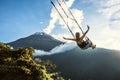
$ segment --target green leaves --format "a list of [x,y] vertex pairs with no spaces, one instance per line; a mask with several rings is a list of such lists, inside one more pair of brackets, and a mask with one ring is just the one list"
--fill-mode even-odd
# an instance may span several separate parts
[[53,72],[53,68],[54,70],[56,66],[50,63],[52,62],[49,61],[44,61],[40,59],[37,59],[33,60],[33,57],[34,49],[30,47],[24,48],[20,48],[15,50],[13,49],[9,46],[2,43],[0,43],[0,79],[3,80],[65,80],[62,77],[61,78],[57,72]]

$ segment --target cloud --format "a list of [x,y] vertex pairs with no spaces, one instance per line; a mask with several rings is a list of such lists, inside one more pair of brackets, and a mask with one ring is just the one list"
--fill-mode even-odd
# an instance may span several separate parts
[[[102,4],[99,4],[106,7],[108,7],[115,6],[120,4],[120,1],[118,0],[102,0]],[[103,4],[104,3],[106,4]]]
[[56,21],[58,20],[56,15],[56,18],[51,17],[53,18],[51,19],[48,27],[43,30],[44,32],[48,34],[51,33],[55,26]]
[[41,22],[40,20],[40,24],[43,24],[42,20]]
[[[97,8],[96,12],[97,10],[102,16],[102,17],[106,18],[104,19],[104,23],[100,23],[99,21],[100,25],[99,23],[98,26],[95,32],[96,32],[97,35],[100,35],[96,37],[95,36],[93,40],[97,43],[97,46],[105,48],[114,49],[115,49],[119,50],[120,48],[120,46],[117,44],[120,44],[119,39],[120,41],[120,37],[117,35],[120,34],[120,0],[98,0],[100,1],[96,0],[91,0],[89,1],[97,7]],[[93,35],[94,35],[94,33],[90,33]],[[90,0],[88,0],[86,0],[88,1]],[[100,30],[97,30],[98,29]]]
[[120,40],[119,42],[120,38],[118,35],[119,33],[120,35],[120,31],[116,31],[112,30],[109,26],[106,26],[106,27],[99,29],[99,31],[95,34],[100,35],[94,39],[95,40],[93,41],[97,43],[97,47],[107,48],[108,49],[114,49],[119,50],[120,48],[120,44],[119,46]]
[[120,0],[101,0],[103,1],[98,2],[100,1],[97,2],[98,6],[100,6],[98,10],[99,14],[100,13],[109,20],[109,26],[113,29],[120,29]]
[[[105,18],[103,19],[97,20],[96,17],[97,17],[95,12],[95,14],[92,20],[96,20],[94,21],[90,21],[92,22],[96,25],[92,25],[92,26],[96,26],[98,27],[94,27],[89,30],[91,30],[88,35],[92,41],[96,43],[98,47],[100,47],[112,49],[120,49],[120,46],[118,45],[120,42],[119,43],[120,37],[117,35],[120,34],[120,0],[83,0],[83,1],[88,3],[89,2],[93,4],[93,5],[89,6],[91,7],[96,6],[96,8],[95,8],[97,12],[101,14],[102,18]],[[60,31],[62,30],[56,30],[58,31],[57,34],[53,34],[54,32],[54,30],[53,30],[56,26],[56,24],[59,24],[61,29],[62,28],[67,29],[67,28],[61,18],[58,14],[54,8],[53,7],[51,14],[51,18],[50,25],[44,30],[48,30],[48,33],[53,33],[50,35],[52,35],[56,38],[60,40],[64,40],[62,38],[63,36],[67,37],[71,37],[70,34],[67,33],[67,34],[63,32]],[[72,9],[71,10],[72,12],[79,23],[81,25],[83,18],[84,20],[83,11],[81,10],[79,10],[72,7],[73,8],[71,8],[72,4],[73,6],[74,0],[69,0],[65,2],[68,4],[66,5],[70,5],[68,7]],[[68,23],[70,26],[70,27],[74,33],[78,31],[79,31],[78,27],[75,26],[77,26],[74,22],[74,21],[70,19],[71,18],[70,14],[67,10],[67,9],[63,3],[62,4],[62,5],[66,11],[69,16],[70,18],[69,18],[66,17],[58,5],[57,3],[56,5],[60,11],[66,21],[68,21]],[[52,24],[51,22],[52,20],[53,22]],[[89,20],[91,19],[86,19]],[[89,17],[89,14],[88,15]]]
[[[75,32],[79,30],[78,27],[75,28],[76,25],[77,27],[76,23],[71,19],[73,17],[71,16],[69,11],[68,10],[69,7],[70,9],[73,4],[75,0],[69,0],[65,1],[67,5],[67,8],[66,6],[62,0],[59,0],[62,6],[69,17],[70,18],[67,17],[59,5],[60,4],[55,3],[55,5],[63,17],[66,22],[66,24],[67,22],[70,28],[71,28],[73,32]],[[49,24],[43,31],[49,34],[52,33],[54,28],[57,27],[56,24],[59,24],[61,28],[67,29],[67,28],[61,17],[60,17],[58,13],[55,9],[54,6],[51,11],[50,17],[51,15],[51,19],[49,23]],[[80,25],[84,17],[83,14],[82,10],[80,10],[72,8],[71,11],[75,16],[75,17],[77,20]],[[61,32],[60,33],[61,35]]]
[[96,0],[87,0],[87,1],[92,3],[97,7],[97,11],[103,15],[107,20],[108,18],[109,23],[109,27],[111,27],[113,29],[117,29],[115,30],[120,29],[120,0],[98,0],[100,1]]
[[[70,35],[68,34],[63,34],[65,33],[61,34],[63,33],[57,35],[53,34],[52,35],[55,39],[59,39],[60,41],[64,41],[63,37],[70,37]],[[72,37],[72,36],[71,35],[71,37]]]
[[65,43],[67,44],[62,44],[58,46],[57,46],[48,52],[47,51],[39,50],[35,50],[35,52],[34,56],[38,56],[49,55],[60,53],[62,53],[70,50],[76,47],[76,44],[74,43]]

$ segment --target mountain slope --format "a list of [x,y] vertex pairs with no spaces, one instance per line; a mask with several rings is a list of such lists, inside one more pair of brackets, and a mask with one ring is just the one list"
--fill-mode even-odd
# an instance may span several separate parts
[[[44,60],[51,60],[55,65],[56,63],[57,68],[61,73],[62,71],[62,76],[66,78],[66,80],[69,78],[71,78],[71,80],[120,80],[120,51],[104,49],[102,48],[97,48],[93,50],[92,49],[82,50],[78,47],[75,48],[69,51],[62,53],[58,53],[53,55],[47,56],[37,56],[38,58],[42,58]],[[32,35],[25,38],[20,38],[22,39],[17,40],[8,44],[16,48],[21,47],[26,47],[31,46],[36,49],[42,49],[48,51],[55,47],[55,46],[59,45],[63,43],[44,33],[36,33]]]
[[24,38],[19,39],[13,42],[8,43],[8,45],[10,45],[14,47],[14,48],[25,47],[32,47],[36,49],[40,49],[43,50],[48,51],[55,47],[56,46],[57,46],[63,43],[63,42],[60,41],[55,39],[49,35],[43,32],[38,32],[34,34]]
[[120,57],[120,51],[110,50],[100,48],[93,50],[90,49],[86,50],[80,50],[78,47],[70,51],[63,53],[53,55],[49,56],[41,56],[43,57],[37,56],[45,60],[49,59],[50,60],[55,64],[57,65],[57,69],[62,72],[62,76],[66,78],[66,79],[71,78],[71,80],[120,80],[120,75],[119,77],[120,71],[120,63],[119,65]]

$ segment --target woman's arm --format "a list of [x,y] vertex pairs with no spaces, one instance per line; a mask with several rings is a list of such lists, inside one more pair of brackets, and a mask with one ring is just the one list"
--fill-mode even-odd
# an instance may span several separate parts
[[90,27],[87,25],[87,29],[88,28],[86,32],[82,35],[81,39],[83,39],[86,35],[89,30]]
[[76,39],[68,38],[63,37],[63,39],[68,40],[76,41]]

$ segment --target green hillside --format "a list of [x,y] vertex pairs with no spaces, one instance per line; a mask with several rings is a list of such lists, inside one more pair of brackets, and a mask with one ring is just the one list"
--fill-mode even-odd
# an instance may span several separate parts
[[34,49],[30,47],[26,48],[20,48],[15,50],[13,49],[9,46],[2,43],[0,43],[0,80],[65,80],[57,73],[59,72],[53,72],[53,70],[55,67],[55,65],[53,65],[49,62],[51,61],[42,61],[41,59],[37,59],[33,60],[33,57]]

